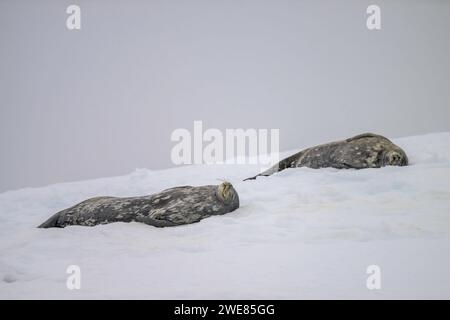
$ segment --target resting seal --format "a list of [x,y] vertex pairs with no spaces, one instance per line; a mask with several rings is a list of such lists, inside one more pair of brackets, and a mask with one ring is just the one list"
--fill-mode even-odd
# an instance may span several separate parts
[[64,227],[71,225],[91,226],[116,222],[140,222],[157,227],[166,227],[193,223],[213,215],[222,215],[233,211],[239,207],[239,197],[232,185],[228,181],[218,185],[211,185],[196,187],[186,186],[171,188],[156,194],[146,196],[122,198],[114,197],[98,197],[86,200],[74,206],[57,213],[39,226],[39,228]]
[[318,168],[331,167],[341,169],[353,168],[354,169],[377,168],[389,165],[396,166],[404,166],[408,165],[408,159],[406,153],[399,147],[383,136],[370,133],[364,133],[345,140],[333,142],[306,149],[299,152],[281,161],[277,164],[262,173],[250,178],[244,180],[254,179],[259,176],[268,176],[272,174],[283,170],[287,168],[306,167],[317,169]]

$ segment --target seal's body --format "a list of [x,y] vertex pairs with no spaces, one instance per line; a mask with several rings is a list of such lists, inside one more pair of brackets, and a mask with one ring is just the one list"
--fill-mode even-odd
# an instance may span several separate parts
[[389,165],[398,166],[404,166],[408,165],[408,159],[405,152],[399,147],[383,136],[370,133],[365,133],[345,140],[333,142],[306,149],[299,152],[281,161],[277,164],[264,172],[254,177],[245,180],[254,179],[259,176],[268,176],[272,174],[288,168],[302,167],[317,168],[331,167],[341,169],[353,168],[354,169],[377,168]]
[[45,228],[58,227],[62,228],[71,225],[91,226],[116,222],[140,222],[157,227],[166,227],[193,223],[213,215],[222,215],[233,211],[239,207],[239,198],[237,193],[230,183],[225,182],[220,185],[212,185],[196,187],[188,186],[177,187],[165,190],[159,193],[147,196],[123,198],[113,197],[100,197],[89,199],[57,213],[38,227]]

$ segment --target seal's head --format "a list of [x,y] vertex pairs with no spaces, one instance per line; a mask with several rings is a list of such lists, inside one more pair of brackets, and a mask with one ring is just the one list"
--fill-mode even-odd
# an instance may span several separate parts
[[239,198],[237,193],[230,182],[224,181],[226,182],[221,183],[217,188],[216,194],[219,200],[225,204],[228,205],[235,205],[237,208],[239,205]]
[[403,151],[399,149],[400,150],[388,150],[383,153],[381,160],[381,165],[384,166],[404,166],[408,165],[408,159],[406,155]]

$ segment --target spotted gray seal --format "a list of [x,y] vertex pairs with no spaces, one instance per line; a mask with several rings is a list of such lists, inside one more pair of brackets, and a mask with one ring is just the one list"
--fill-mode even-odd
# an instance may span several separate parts
[[408,165],[408,159],[406,153],[399,147],[383,136],[371,133],[364,133],[345,140],[333,142],[309,148],[301,151],[281,161],[277,164],[262,173],[250,178],[244,180],[254,179],[259,176],[268,176],[272,174],[283,170],[287,168],[306,167],[317,169],[318,168],[331,167],[339,169],[353,168],[354,169],[377,168],[389,165],[394,166],[404,166]]
[[86,200],[74,206],[57,213],[39,226],[39,228],[64,227],[71,225],[91,226],[116,222],[140,222],[157,227],[166,227],[194,223],[213,215],[222,215],[236,210],[239,206],[239,196],[229,181],[218,185],[211,185],[195,187],[189,186],[183,186],[168,189],[156,194],[146,196],[122,198],[116,197],[97,197]]

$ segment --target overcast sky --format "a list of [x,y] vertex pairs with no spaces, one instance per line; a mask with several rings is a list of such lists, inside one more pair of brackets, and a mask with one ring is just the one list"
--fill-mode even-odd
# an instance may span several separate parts
[[[280,128],[280,150],[287,150],[343,138],[367,131],[397,137],[450,130],[450,1],[337,1],[263,0],[79,1],[41,1],[1,0],[0,5],[0,191],[54,183],[125,174],[137,168],[157,169],[171,167],[170,152],[174,144],[169,138],[175,128],[193,129],[193,120],[202,120],[205,128]],[[366,26],[366,7],[371,4],[380,5],[382,30],[370,32]],[[71,3],[81,6],[81,31],[66,29],[66,9]]]

